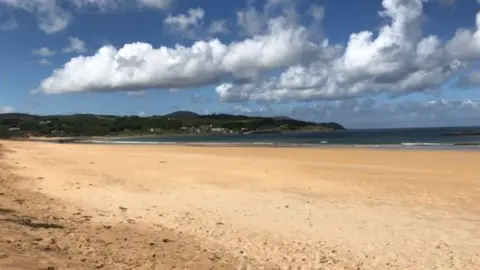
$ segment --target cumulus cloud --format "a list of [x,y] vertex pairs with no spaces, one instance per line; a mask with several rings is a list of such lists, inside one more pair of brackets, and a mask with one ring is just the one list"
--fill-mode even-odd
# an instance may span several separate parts
[[14,109],[12,107],[3,105],[4,106],[0,106],[0,113],[9,113],[14,112]]
[[480,70],[478,69],[473,69],[466,72],[467,73],[461,75],[455,83],[454,86],[456,87],[463,88],[467,89],[480,86]]
[[255,79],[264,71],[287,66],[310,58],[308,54],[315,53],[317,47],[308,41],[307,30],[303,27],[287,28],[282,20],[276,20],[271,22],[268,33],[238,42],[225,44],[215,39],[208,41],[199,41],[188,47],[178,45],[173,48],[164,47],[154,48],[148,43],[136,43],[128,44],[119,49],[112,46],[105,46],[98,50],[95,55],[86,57],[82,56],[73,58],[61,68],[54,71],[50,77],[43,80],[38,90],[47,93],[57,93],[87,91],[98,91],[139,90],[151,88],[185,88],[216,83],[226,78],[231,78],[237,81],[246,81]]
[[263,31],[265,26],[265,17],[260,13],[250,4],[248,8],[244,10],[237,12],[237,25],[247,34],[251,36],[257,35]]
[[211,36],[228,32],[225,20],[213,20],[209,26],[204,22],[205,12],[202,8],[192,8],[187,10],[187,14],[181,14],[175,15],[169,14],[164,20],[164,24],[166,28],[174,33],[178,33],[184,37],[192,39],[199,39],[206,36]]
[[33,54],[43,57],[48,57],[52,56],[56,54],[56,52],[47,47],[41,47],[41,48],[33,50]]
[[111,11],[123,8],[140,7],[159,9],[164,9],[169,7],[172,0],[73,0],[66,2],[58,0],[0,0],[0,7],[4,7],[22,10],[34,14],[37,18],[39,29],[48,34],[52,34],[60,31],[66,28],[73,18],[73,15],[76,10],[86,8],[94,8],[104,12]]
[[76,37],[69,37],[69,43],[62,51],[65,53],[83,53],[87,51],[84,41]]
[[192,8],[188,10],[187,14],[183,14],[175,15],[170,14],[164,19],[164,23],[166,27],[172,31],[178,32],[188,37],[195,37],[198,30],[203,22],[205,14],[204,10],[200,8]]
[[325,13],[324,7],[317,5],[312,5],[309,9],[308,13],[309,13],[310,17],[311,15],[313,19],[317,21],[321,21],[324,19]]
[[[247,2],[247,6],[245,9],[237,11],[237,25],[243,33],[249,36],[255,36],[265,32],[267,30],[273,19],[281,19],[290,27],[298,26],[299,15],[295,6],[295,2],[291,0],[267,0],[262,10],[258,10],[254,5],[254,1],[252,0]],[[315,5],[310,9],[321,8],[320,6]]]
[[52,56],[56,54],[57,53],[53,50],[47,47],[41,47],[41,48],[33,50],[33,52],[32,53],[41,57],[38,61],[39,64],[44,66],[48,66],[52,64],[51,63],[47,58]]
[[0,24],[0,30],[5,31],[12,31],[18,28],[19,25],[18,24],[16,20],[12,18],[9,19],[1,23]]
[[[389,21],[376,32],[366,30],[351,34],[346,44],[332,44],[317,31],[325,15],[325,10],[319,6],[310,6],[309,12],[313,26],[302,24],[292,0],[269,0],[262,10],[257,10],[251,5],[237,13],[237,24],[247,35],[246,39],[224,43],[216,39],[195,42],[192,46],[157,47],[144,43],[131,43],[119,48],[104,46],[93,55],[73,58],[40,83],[38,90],[47,93],[58,93],[88,91],[131,91],[155,88],[168,89],[172,88],[181,89],[217,84],[216,91],[224,102],[242,102],[250,100],[270,102],[293,100],[324,100],[343,99],[385,93],[394,96],[413,92],[437,89],[461,70],[470,66],[480,55],[480,12],[477,16],[476,29],[459,29],[450,40],[443,41],[435,35],[423,36],[422,25],[425,18],[423,11],[424,0],[383,0],[379,16]],[[166,17],[165,23],[183,31],[202,24],[205,14],[202,9],[190,9],[187,14]]]
[[63,29],[67,26],[70,21],[72,17],[70,13],[66,11],[58,5],[56,0],[0,0],[0,6],[4,6],[9,7],[15,9],[19,9],[35,14],[37,18],[38,24],[39,29],[49,34],[57,32]]
[[242,85],[229,83],[217,87],[217,91],[223,101],[254,100],[272,101],[293,100],[330,99],[340,99],[384,92],[395,95],[438,88],[463,67],[468,65],[480,55],[478,50],[480,43],[478,25],[475,32],[467,30],[459,30],[453,38],[444,45],[437,36],[422,37],[421,29],[423,18],[423,4],[421,0],[384,0],[382,4],[384,8],[379,14],[390,19],[391,23],[382,27],[376,36],[370,30],[351,34],[348,43],[344,46],[323,46],[318,54],[318,58],[309,65],[296,65],[289,68],[277,77]]

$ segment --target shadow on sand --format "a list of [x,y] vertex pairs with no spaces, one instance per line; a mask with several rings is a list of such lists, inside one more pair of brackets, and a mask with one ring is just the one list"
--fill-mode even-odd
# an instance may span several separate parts
[[63,226],[51,223],[40,223],[34,222],[30,220],[14,219],[10,218],[6,218],[4,219],[0,219],[0,221],[10,222],[25,226],[32,228],[36,228],[53,229],[61,229],[65,228]]
[[[0,218],[0,222],[11,222],[19,225],[26,226],[32,228],[56,229],[63,229],[64,227],[60,225],[56,224],[50,223],[35,222],[28,218],[25,218],[15,215],[15,210],[4,208],[0,208],[0,214],[4,215],[4,217]],[[7,217],[5,217],[6,214]]]

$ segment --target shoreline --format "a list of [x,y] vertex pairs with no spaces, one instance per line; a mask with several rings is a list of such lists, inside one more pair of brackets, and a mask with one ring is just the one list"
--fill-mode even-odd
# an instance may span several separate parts
[[[448,128],[440,128],[436,131],[425,128],[425,132],[420,129],[407,129],[406,133],[386,130],[377,130],[343,131],[332,134],[321,135],[325,133],[300,132],[303,135],[291,135],[299,132],[295,132],[290,134],[286,133],[282,135],[264,135],[260,134],[252,135],[218,134],[179,134],[175,136],[167,135],[115,136],[64,137],[60,138],[32,138],[28,140],[39,141],[47,141],[61,143],[89,144],[150,145],[177,145],[215,147],[219,146],[232,147],[252,147],[297,148],[356,148],[381,149],[436,150],[480,151],[480,140],[467,135],[465,139],[445,138],[444,134],[452,130]],[[466,132],[470,132],[465,128]]]
[[[87,144],[112,145],[128,145],[175,146],[208,147],[247,147],[286,148],[327,148],[325,149],[337,148],[341,149],[348,148],[356,149],[358,148],[373,149],[396,150],[415,150],[450,151],[456,150],[461,151],[480,151],[480,143],[476,144],[464,144],[460,143],[456,144],[436,143],[412,143],[390,144],[340,144],[318,143],[293,143],[271,142],[186,142],[134,141],[121,141],[109,138],[105,140],[89,139],[80,139],[72,138],[60,143]],[[51,142],[58,143],[58,140],[48,141]]]
[[391,151],[412,151],[457,152],[476,152],[480,151],[480,144],[441,144],[421,143],[389,144],[330,144],[326,143],[318,144],[280,143],[266,142],[180,142],[169,142],[125,141],[96,140],[81,138],[70,138],[60,139],[56,138],[54,139],[4,139],[0,139],[0,145],[2,141],[7,142],[31,142],[61,144],[94,145],[129,146],[168,146],[189,147],[240,148],[277,148],[322,149],[361,149]]

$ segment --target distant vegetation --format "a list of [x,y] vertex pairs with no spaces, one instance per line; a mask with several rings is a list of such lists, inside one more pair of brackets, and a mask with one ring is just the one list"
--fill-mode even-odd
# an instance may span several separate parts
[[18,136],[115,136],[158,134],[198,134],[221,133],[272,132],[303,131],[327,131],[345,129],[338,123],[317,123],[302,121],[286,117],[253,117],[241,115],[220,114],[202,115],[186,111],[179,111],[167,115],[146,117],[130,116],[97,115],[87,114],[63,115],[42,116],[14,113],[0,114],[0,137]]

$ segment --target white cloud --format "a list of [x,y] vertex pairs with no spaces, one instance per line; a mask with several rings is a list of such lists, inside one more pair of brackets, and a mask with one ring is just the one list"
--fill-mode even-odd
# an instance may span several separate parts
[[190,47],[186,47],[179,45],[173,48],[164,47],[154,48],[149,44],[143,43],[126,44],[123,48],[117,49],[112,46],[103,46],[94,56],[73,58],[60,69],[54,71],[52,75],[41,83],[39,90],[48,93],[55,93],[89,91],[141,90],[149,88],[181,88],[212,84],[226,78],[233,78],[237,80],[252,80],[259,76],[263,71],[290,65],[309,58],[308,54],[314,53],[315,45],[308,42],[307,30],[303,27],[293,28],[286,27],[281,19],[270,22],[268,33],[239,42],[224,44],[215,39],[207,42],[202,41],[196,42]]
[[72,15],[57,5],[57,0],[0,0],[0,7],[2,5],[16,9],[20,9],[35,14],[37,18],[38,24],[39,29],[49,34],[57,32],[64,29],[67,26],[71,19]]
[[471,88],[480,86],[480,70],[478,69],[474,69],[464,74],[458,78],[458,81],[456,81],[454,86],[461,88]]
[[228,30],[226,26],[226,21],[224,20],[215,20],[217,21],[212,21],[211,25],[208,27],[207,31],[208,33],[214,35],[212,34],[227,33],[228,31]]
[[0,24],[0,30],[5,31],[12,31],[18,28],[19,25],[15,19],[12,18],[5,21]]
[[181,14],[175,15],[169,14],[164,20],[164,24],[168,30],[172,31],[172,32],[181,34],[184,37],[193,39],[197,40],[197,39],[203,38],[214,35],[228,32],[225,20],[215,20],[207,27],[204,21],[205,15],[205,11],[201,8],[192,8],[188,10],[186,14]]
[[278,77],[243,85],[226,84],[217,88],[217,91],[223,101],[258,100],[269,101],[325,99],[339,99],[385,92],[395,95],[416,91],[421,91],[438,88],[463,67],[480,56],[478,48],[480,41],[476,36],[480,34],[478,30],[474,33],[464,30],[459,31],[455,37],[445,45],[435,36],[422,37],[421,29],[423,18],[421,0],[383,0],[384,9],[379,15],[391,18],[391,24],[382,27],[376,37],[370,30],[352,34],[346,46],[322,46],[322,50],[318,54],[318,58],[309,65],[298,65],[290,67]]
[[438,99],[423,101],[416,101],[408,100],[401,101],[393,99],[389,100],[370,98],[363,98],[331,101],[322,101],[303,103],[293,106],[288,106],[272,104],[237,104],[224,112],[229,113],[242,114],[254,116],[285,116],[308,121],[321,122],[337,122],[348,128],[388,128],[411,127],[456,126],[478,126],[478,116],[480,112],[480,100],[448,100]]
[[42,58],[37,62],[41,65],[45,65],[46,66],[51,65],[51,63],[48,59],[44,58]]
[[88,8],[97,8],[101,11],[105,11],[104,12],[113,10],[117,9],[121,5],[123,1],[121,0],[71,0],[72,4],[77,8],[79,9]]
[[453,100],[449,101],[445,100],[415,101],[402,101],[398,102],[393,100],[388,101],[373,99],[351,99],[340,101],[322,101],[307,105],[302,105],[294,107],[290,115],[296,118],[313,121],[324,122],[334,121],[340,123],[348,128],[374,128],[409,127],[418,126],[422,127],[433,126],[465,126],[478,125],[478,115],[480,112],[480,100]]
[[[91,56],[73,58],[40,83],[38,90],[47,93],[56,93],[90,91],[134,91],[152,88],[179,89],[218,84],[216,90],[222,100],[228,102],[255,100],[260,101],[317,100],[341,99],[383,93],[399,95],[417,91],[435,90],[463,68],[468,67],[480,56],[480,12],[477,16],[477,28],[473,30],[459,30],[449,41],[442,41],[438,36],[424,36],[422,32],[424,0],[383,0],[379,15],[390,22],[381,27],[377,33],[366,30],[351,34],[346,44],[331,44],[323,35],[311,31],[318,28],[325,15],[325,10],[319,6],[310,6],[311,25],[302,24],[291,0],[270,0],[260,12],[251,5],[237,13],[237,24],[249,36],[242,40],[223,43],[216,39],[195,42],[192,46],[155,47],[146,43],[131,43],[119,48],[104,46]],[[164,23],[180,31],[187,32],[204,24],[205,12],[201,9],[190,9],[187,14],[168,16]]]
[[204,10],[200,8],[190,8],[187,14],[183,14],[175,15],[170,14],[164,19],[164,23],[167,27],[173,31],[179,32],[187,36],[194,36],[196,32],[200,26],[203,22],[203,17],[204,19],[205,14]]
[[0,0],[0,7],[4,6],[9,8],[22,10],[36,15],[39,29],[48,34],[52,34],[60,31],[66,28],[74,17],[74,12],[81,9],[93,8],[104,12],[117,10],[118,9],[127,9],[133,7],[141,7],[156,9],[164,9],[169,7],[172,1],[172,0],[96,0],[70,0],[69,4],[73,5],[77,10],[73,9],[68,9],[68,4],[66,5],[59,0]]
[[125,8],[131,8],[136,6],[142,8],[160,9],[164,9],[168,8],[172,4],[172,0],[71,0],[77,8],[85,8],[92,7],[97,8],[104,12],[109,11]]
[[14,112],[14,109],[12,107],[8,106],[3,105],[5,106],[0,106],[0,113],[9,113]]
[[317,5],[312,5],[309,9],[308,13],[309,13],[310,17],[311,15],[313,19],[317,21],[321,21],[324,19],[325,15],[325,11],[324,7]]
[[250,6],[245,10],[239,11],[237,13],[237,25],[247,34],[251,36],[257,35],[263,31],[265,26],[265,19],[263,15],[256,11],[254,7]]
[[53,50],[47,47],[42,47],[40,48],[35,50],[34,49],[32,53],[41,57],[38,61],[39,64],[45,66],[51,65],[51,63],[47,58],[52,56],[56,54],[57,53]]
[[255,36],[265,32],[268,28],[273,19],[279,19],[283,20],[285,25],[292,27],[297,26],[299,16],[295,6],[295,1],[289,0],[267,0],[262,10],[257,10],[254,5],[254,1],[252,0],[247,2],[247,8],[239,11],[237,11],[237,25],[247,36]]
[[48,57],[52,56],[56,54],[56,52],[47,47],[41,47],[41,48],[34,50],[33,49],[33,54],[43,57]]
[[63,50],[64,53],[82,53],[87,51],[84,41],[76,37],[69,37],[69,44]]
[[138,0],[139,4],[147,7],[161,9],[165,9],[169,7],[171,5],[172,1],[173,0]]
[[480,11],[476,17],[476,28],[474,32],[470,30],[466,29],[459,29],[456,33],[452,40],[449,41],[446,45],[446,49],[449,54],[458,59],[463,60],[470,60],[476,57],[480,54]]

